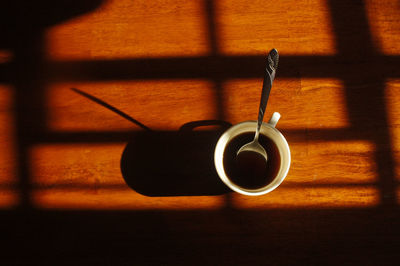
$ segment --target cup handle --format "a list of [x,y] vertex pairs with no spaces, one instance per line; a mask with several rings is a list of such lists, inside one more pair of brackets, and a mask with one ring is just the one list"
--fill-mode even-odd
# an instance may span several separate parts
[[280,113],[276,112],[274,112],[268,123],[273,127],[276,127],[276,125],[278,122],[281,116]]
[[196,128],[206,126],[220,126],[221,128],[225,130],[233,125],[228,122],[220,120],[198,120],[200,121],[195,121],[189,122],[181,126],[182,127],[178,130],[181,132],[190,132],[194,130]]

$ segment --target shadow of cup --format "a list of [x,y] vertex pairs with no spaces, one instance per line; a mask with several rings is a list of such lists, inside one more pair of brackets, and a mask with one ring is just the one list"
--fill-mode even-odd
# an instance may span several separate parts
[[[121,159],[121,171],[127,185],[137,192],[146,196],[186,196],[219,195],[226,193],[230,191],[222,182],[218,176],[214,166],[214,152],[215,146],[219,138],[224,131],[231,126],[228,122],[209,120],[191,122],[183,125],[179,131],[143,131],[135,133],[132,139],[126,146]],[[211,126],[213,126],[211,130],[206,128]]]

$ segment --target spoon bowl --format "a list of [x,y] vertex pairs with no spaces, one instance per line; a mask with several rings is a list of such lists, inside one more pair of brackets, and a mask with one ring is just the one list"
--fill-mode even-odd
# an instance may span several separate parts
[[264,148],[258,141],[259,140],[253,140],[253,141],[244,145],[238,150],[237,155],[238,157],[240,153],[247,152],[254,152],[262,156],[265,160],[266,161],[268,160],[268,156],[267,153]]

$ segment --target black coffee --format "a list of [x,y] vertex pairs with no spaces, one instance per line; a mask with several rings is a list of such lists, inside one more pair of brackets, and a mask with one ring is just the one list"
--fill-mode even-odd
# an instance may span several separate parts
[[259,142],[267,152],[268,159],[266,162],[262,155],[254,152],[242,152],[237,156],[237,151],[244,145],[250,142],[254,139],[254,133],[250,132],[248,133],[244,133],[237,136],[228,143],[224,153],[223,161],[226,174],[230,180],[240,187],[251,189],[255,189],[263,187],[270,183],[278,174],[280,167],[280,157],[278,149],[275,143],[267,137],[260,134],[259,137]]

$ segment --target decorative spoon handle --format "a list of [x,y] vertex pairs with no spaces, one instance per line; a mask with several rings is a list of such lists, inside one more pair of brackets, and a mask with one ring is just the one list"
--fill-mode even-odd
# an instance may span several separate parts
[[264,114],[267,104],[272,85],[273,81],[275,77],[276,71],[278,65],[279,57],[278,51],[275,49],[273,49],[269,52],[268,57],[268,62],[263,82],[262,92],[259,109],[258,120],[256,132],[255,136],[255,140],[258,140],[259,135],[259,131],[263,120]]

